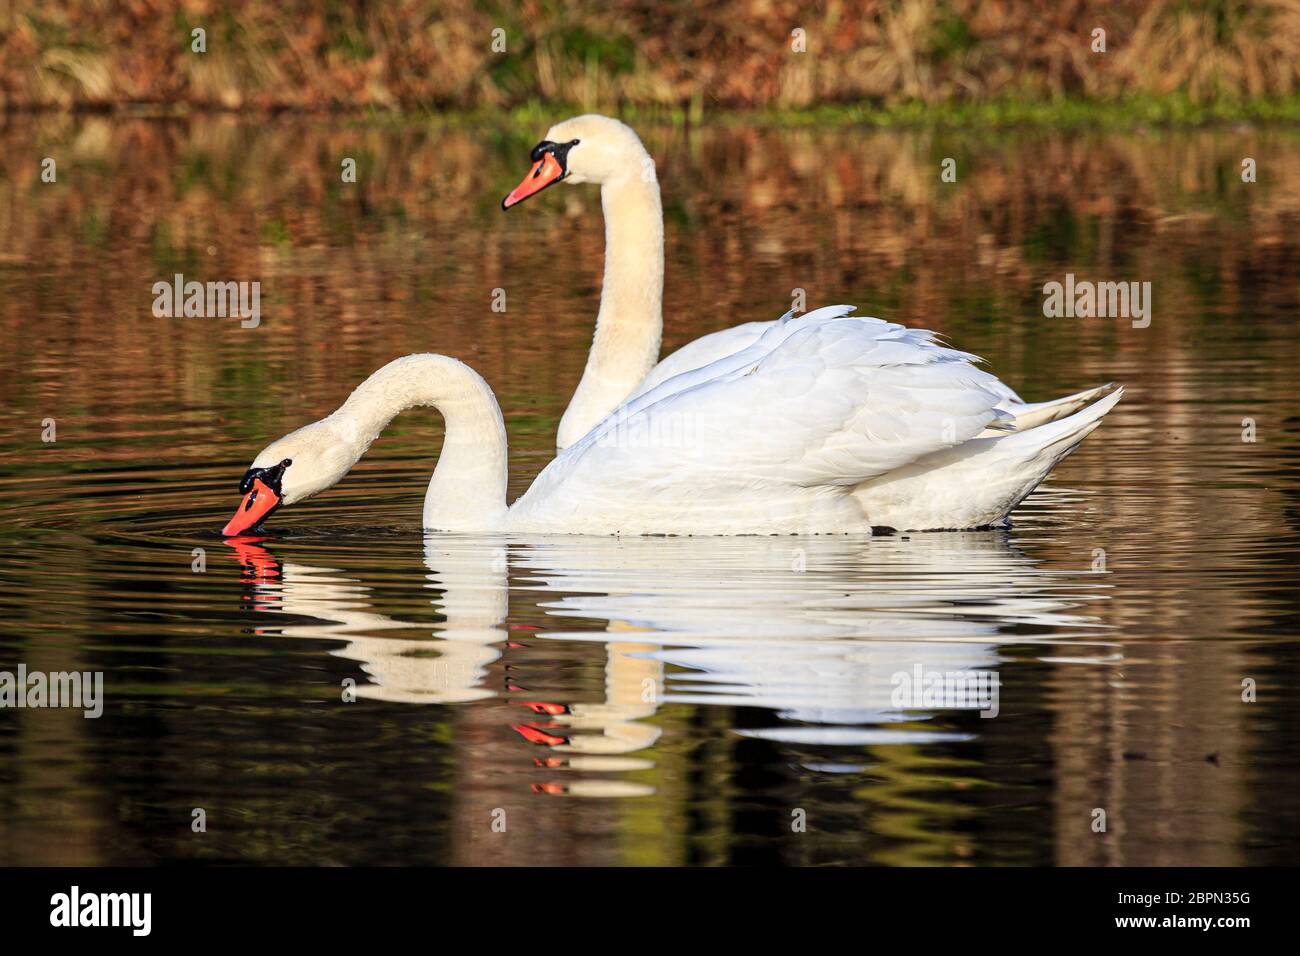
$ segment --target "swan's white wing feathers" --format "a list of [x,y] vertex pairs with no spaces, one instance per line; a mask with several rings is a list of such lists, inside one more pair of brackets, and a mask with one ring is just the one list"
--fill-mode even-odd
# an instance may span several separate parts
[[678,376],[623,407],[547,467],[521,502],[546,500],[548,508],[580,507],[582,501],[621,499],[631,494],[641,499],[706,497],[774,486],[809,489],[848,486],[888,472],[935,451],[969,440],[1005,414],[995,408],[1001,396],[987,385],[993,377],[972,365],[973,356],[939,345],[930,333],[872,319],[809,317],[783,324],[775,323],[748,349],[701,369]]
[[630,396],[629,401],[649,391],[661,383],[679,374],[697,369],[741,350],[754,343],[773,322],[769,321],[756,321],[725,329],[702,336],[684,345],[656,364]]
[[[771,329],[785,326],[793,321],[800,326],[824,319],[842,317],[854,311],[854,306],[839,305],[820,308],[800,317],[791,310],[776,320],[751,322],[705,335],[683,346],[658,363],[624,403],[629,403],[679,375],[697,370],[737,354],[756,344]],[[773,348],[779,340],[768,340],[767,349]]]

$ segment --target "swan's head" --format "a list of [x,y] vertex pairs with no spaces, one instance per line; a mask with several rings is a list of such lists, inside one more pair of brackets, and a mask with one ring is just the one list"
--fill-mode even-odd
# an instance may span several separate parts
[[612,118],[596,114],[588,114],[566,120],[551,127],[531,153],[532,166],[522,182],[503,199],[502,208],[507,209],[557,182],[605,184],[631,175],[654,180],[654,164],[637,135],[629,126]]
[[223,536],[232,536],[259,529],[262,522],[281,507],[294,504],[334,485],[345,476],[357,460],[356,446],[333,419],[324,419],[301,428],[273,442],[258,454],[239,484],[243,498],[238,509],[222,531]]

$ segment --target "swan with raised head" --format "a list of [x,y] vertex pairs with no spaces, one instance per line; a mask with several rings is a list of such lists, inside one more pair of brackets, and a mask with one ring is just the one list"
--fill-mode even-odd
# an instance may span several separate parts
[[233,536],[257,528],[273,511],[322,491],[342,479],[397,413],[416,406],[434,406],[445,419],[445,438],[424,502],[423,527],[436,531],[640,534],[870,533],[874,525],[905,529],[974,528],[998,523],[1094,428],[1119,399],[1122,389],[1063,419],[1031,425],[998,407],[1005,395],[999,380],[976,366],[974,356],[943,346],[929,332],[869,318],[849,317],[847,307],[834,307],[774,323],[749,347],[667,380],[639,395],[554,459],[519,499],[507,506],[507,438],[501,411],[487,383],[455,358],[425,354],[398,358],[368,377],[333,414],[275,441],[257,456],[240,484],[245,499],[222,533]]
[[[780,320],[751,322],[704,335],[659,361],[663,325],[664,231],[661,200],[654,162],[634,130],[616,119],[590,113],[555,124],[531,152],[532,166],[522,182],[501,201],[506,210],[558,182],[599,184],[606,233],[605,266],[595,332],[583,375],[558,427],[557,448],[564,449],[577,442],[625,401],[643,395],[676,375],[700,368],[750,347]],[[999,407],[1021,421],[1020,428],[1061,418],[1080,410],[1107,391],[1106,385],[1052,401],[1028,405],[1007,385],[995,379],[983,385],[999,394]]]

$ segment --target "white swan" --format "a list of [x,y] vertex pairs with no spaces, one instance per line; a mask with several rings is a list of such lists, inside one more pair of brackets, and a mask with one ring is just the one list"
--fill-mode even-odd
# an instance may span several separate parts
[[873,525],[904,529],[975,528],[999,522],[1092,430],[1120,397],[1122,389],[1063,419],[1033,425],[1034,411],[1019,418],[997,407],[1006,391],[997,379],[973,365],[974,356],[942,346],[929,333],[874,319],[846,317],[847,308],[837,307],[774,323],[747,349],[667,380],[627,404],[551,462],[517,501],[507,507],[507,440],[501,411],[487,383],[468,366],[442,355],[412,355],[390,362],[361,384],[337,411],[274,442],[258,455],[240,485],[245,499],[222,533],[233,536],[255,528],[272,512],[330,487],[344,477],[395,415],[414,406],[435,406],[445,419],[445,440],[424,501],[424,528],[438,531],[630,534],[870,533]]
[[[616,119],[592,113],[555,124],[531,153],[533,164],[523,181],[501,201],[505,210],[557,182],[599,184],[606,231],[605,269],[596,328],[584,373],[559,426],[556,446],[562,450],[576,443],[624,401],[638,397],[680,373],[695,370],[753,345],[776,322],[756,321],[711,333],[692,341],[657,363],[663,330],[664,234],[661,202],[654,162],[633,130]],[[1012,389],[995,379],[983,385],[999,393],[999,406],[1023,421],[1021,427],[1066,416],[1106,393],[1106,386],[1038,405],[1026,405]]]

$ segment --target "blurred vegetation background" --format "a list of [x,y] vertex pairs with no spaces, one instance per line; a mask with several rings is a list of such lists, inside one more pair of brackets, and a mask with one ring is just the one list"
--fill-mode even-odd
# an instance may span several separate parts
[[[515,3],[470,0],[0,0],[0,107],[15,109],[106,109],[128,106],[238,110],[480,110],[524,107],[541,101],[593,109],[703,112],[735,109],[775,111],[866,110],[897,116],[974,108],[1015,113],[1029,108],[1086,109],[1102,104],[1163,118],[1293,114],[1300,87],[1300,0],[839,0],[818,4],[786,0],[524,0]],[[206,33],[206,53],[192,52],[192,30]],[[1106,53],[1093,52],[1093,30],[1106,30]]]

